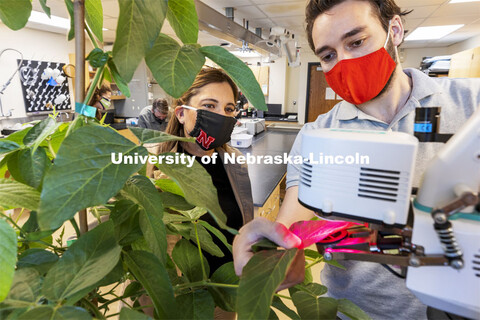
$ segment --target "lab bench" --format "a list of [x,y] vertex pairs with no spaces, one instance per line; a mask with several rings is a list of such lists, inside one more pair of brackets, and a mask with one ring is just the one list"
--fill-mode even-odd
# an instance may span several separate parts
[[[248,164],[249,177],[251,182],[253,199],[255,211],[255,217],[260,216],[265,217],[271,220],[275,220],[280,206],[281,183],[285,178],[287,168],[287,164],[266,164],[261,161],[254,163]],[[250,154],[254,156],[259,156],[272,155],[270,156],[289,154],[291,148],[298,133],[298,128],[293,127],[288,129],[270,128],[254,137],[252,144],[249,148],[238,149],[245,155]]]

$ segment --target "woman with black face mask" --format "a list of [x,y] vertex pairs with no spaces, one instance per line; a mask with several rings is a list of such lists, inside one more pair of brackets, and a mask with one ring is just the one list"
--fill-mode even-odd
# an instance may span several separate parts
[[[227,144],[236,122],[235,115],[235,107],[238,95],[237,87],[227,74],[220,69],[210,68],[205,68],[200,71],[191,87],[178,99],[174,102],[175,110],[165,132],[172,135],[196,138],[196,143],[191,143],[172,141],[161,144],[159,152],[180,152],[195,156],[197,160],[207,171],[211,175],[213,183],[216,187],[220,205],[227,218],[227,226],[238,229],[244,224],[253,219],[253,204],[250,181],[248,177],[247,165],[233,164],[224,164],[223,158],[226,153],[241,155],[239,151]],[[212,273],[224,263],[232,261],[232,255],[219,240],[218,246],[224,251],[225,256],[222,258],[206,255]],[[215,163],[205,164],[200,161],[201,156],[209,156],[216,159]],[[207,214],[201,218],[218,228],[212,217]],[[234,236],[224,230],[224,234],[231,244]],[[156,171],[154,176],[158,177],[160,173]],[[216,152],[217,156],[212,157]]]

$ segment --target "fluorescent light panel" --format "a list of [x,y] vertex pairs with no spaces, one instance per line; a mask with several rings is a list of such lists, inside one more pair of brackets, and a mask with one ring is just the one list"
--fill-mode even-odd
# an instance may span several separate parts
[[245,58],[254,58],[261,57],[261,54],[253,50],[251,51],[230,51],[232,54],[238,57]]
[[432,40],[439,39],[459,29],[465,25],[463,23],[459,25],[449,25],[441,26],[421,27],[417,28],[410,34],[405,38],[406,41],[425,40]]
[[[70,28],[70,20],[68,19],[52,15],[51,15],[50,19],[44,12],[35,11],[32,11],[28,21],[55,27],[67,30],[71,29]],[[105,31],[109,29],[103,28],[104,32]]]

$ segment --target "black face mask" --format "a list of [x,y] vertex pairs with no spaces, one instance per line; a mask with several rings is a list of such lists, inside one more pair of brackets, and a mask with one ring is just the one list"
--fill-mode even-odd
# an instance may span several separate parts
[[202,109],[198,109],[188,106],[182,106],[185,108],[192,109],[197,111],[197,116],[195,125],[192,131],[188,133],[191,137],[196,137],[196,143],[204,150],[211,150],[221,146],[229,141],[235,125],[237,121],[235,118],[221,115],[213,112]]

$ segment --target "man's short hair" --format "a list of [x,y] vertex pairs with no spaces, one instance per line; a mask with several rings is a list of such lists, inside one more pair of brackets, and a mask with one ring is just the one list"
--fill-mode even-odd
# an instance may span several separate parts
[[159,99],[155,99],[152,105],[152,109],[153,111],[157,110],[160,112],[164,114],[168,114],[168,111],[169,109],[167,100],[162,98],[157,98]]
[[[312,50],[315,51],[312,35],[313,25],[318,16],[331,9],[335,6],[346,1],[347,0],[310,0],[306,7],[306,31],[309,45]],[[396,15],[402,17],[410,13],[413,10],[402,11],[396,4],[394,0],[358,0],[368,2],[372,7],[372,11],[379,19],[385,31],[388,30],[389,21]]]

